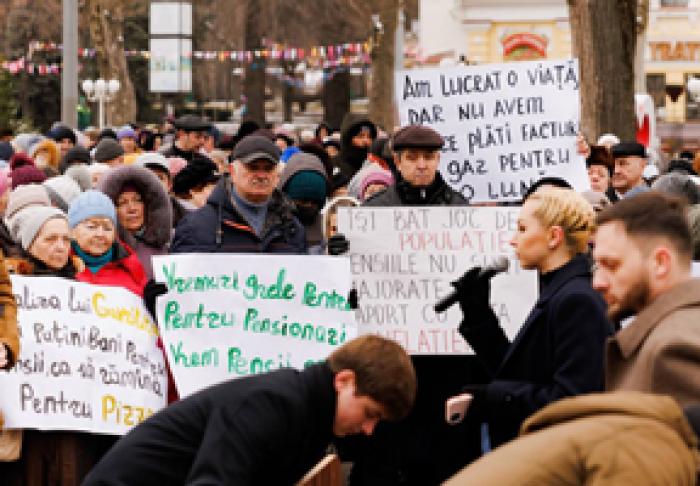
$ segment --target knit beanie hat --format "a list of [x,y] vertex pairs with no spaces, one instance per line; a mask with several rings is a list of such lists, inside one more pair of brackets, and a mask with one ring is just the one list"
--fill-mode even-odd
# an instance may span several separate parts
[[32,206],[50,206],[51,202],[45,187],[39,184],[27,184],[19,187],[11,191],[9,196],[5,214],[6,219],[12,218],[16,213],[25,208]]
[[131,138],[136,139],[136,133],[133,128],[127,125],[118,130],[117,133],[117,140],[121,140],[125,138]]
[[368,186],[372,184],[381,184],[386,186],[390,186],[394,184],[393,174],[389,171],[381,169],[368,172],[361,182],[359,192],[360,197],[364,196],[364,193]]
[[32,183],[42,183],[46,178],[44,172],[37,168],[30,157],[23,153],[17,153],[12,156],[10,161],[12,188],[14,189],[19,186]]
[[87,166],[82,165],[78,164],[70,167],[65,171],[65,175],[73,179],[78,185],[83,192],[92,188],[92,182],[90,172]]
[[292,200],[309,200],[317,202],[321,205],[324,204],[327,194],[327,185],[325,177],[321,174],[312,170],[302,170],[291,177],[289,181],[286,185],[283,190]]
[[60,166],[60,170],[63,174],[71,165],[78,163],[89,164],[91,161],[90,153],[87,149],[79,145],[76,145],[68,150],[62,160]]
[[71,229],[83,221],[93,217],[102,217],[110,219],[116,227],[117,222],[115,206],[109,197],[97,190],[89,190],[80,194],[71,204],[68,211],[68,219]]
[[53,205],[57,207],[63,211],[67,211],[72,202],[82,191],[76,181],[65,175],[48,178],[43,184],[47,191]]
[[173,180],[173,192],[178,195],[187,194],[193,188],[200,185],[218,182],[219,177],[216,173],[217,166],[209,160],[198,160],[190,163],[177,173]]
[[118,158],[124,154],[124,150],[120,144],[115,140],[111,138],[103,138],[97,145],[95,148],[94,158],[99,162],[109,161]]
[[72,129],[64,125],[57,125],[48,132],[47,136],[58,143],[62,140],[67,139],[71,140],[74,145],[76,144],[76,135]]
[[51,207],[44,207],[40,206],[25,209],[21,224],[19,225],[18,238],[19,242],[24,250],[28,250],[43,226],[49,220],[55,218],[60,218],[65,220],[66,216],[64,212],[57,208]]

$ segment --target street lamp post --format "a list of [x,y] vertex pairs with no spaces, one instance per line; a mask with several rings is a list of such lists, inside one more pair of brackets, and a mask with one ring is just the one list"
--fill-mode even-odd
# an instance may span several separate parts
[[113,79],[106,81],[101,78],[95,80],[87,79],[83,81],[81,86],[89,101],[93,102],[97,101],[99,108],[99,129],[102,130],[105,125],[105,103],[113,100],[120,87],[120,83],[117,79]]

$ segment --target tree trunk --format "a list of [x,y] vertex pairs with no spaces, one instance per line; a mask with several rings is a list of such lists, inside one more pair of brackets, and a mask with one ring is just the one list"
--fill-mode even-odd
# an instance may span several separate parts
[[[245,122],[249,120],[264,126],[266,120],[265,107],[265,101],[266,63],[263,57],[258,58],[254,57],[251,63],[246,64],[243,91],[246,98],[246,112],[243,118]],[[261,6],[256,1],[248,0],[245,11],[245,49],[251,51],[260,50],[262,45],[261,20]]]
[[350,75],[349,70],[344,69],[337,72],[324,83],[322,94],[322,100],[324,111],[324,121],[331,127],[335,129],[339,129],[343,118],[350,108]]
[[594,140],[603,133],[613,133],[624,140],[634,140],[635,134],[634,107],[635,57],[637,0],[568,0],[574,55],[579,59],[581,86],[581,130],[588,140]]
[[394,128],[396,117],[396,112],[393,95],[395,55],[395,35],[398,16],[399,0],[378,0],[378,9],[383,28],[383,32],[372,50],[372,69],[369,101],[370,111],[370,119],[389,132]]
[[95,58],[99,74],[104,80],[115,79],[119,80],[121,86],[119,91],[112,101],[105,104],[107,123],[116,126],[136,121],[136,100],[134,88],[130,78],[124,48],[123,26],[124,22],[124,2],[119,0],[86,0],[89,11],[89,28],[93,46],[96,52]]

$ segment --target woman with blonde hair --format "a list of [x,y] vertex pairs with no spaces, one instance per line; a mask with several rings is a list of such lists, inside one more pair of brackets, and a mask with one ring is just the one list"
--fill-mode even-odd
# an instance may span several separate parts
[[582,196],[570,189],[543,187],[532,194],[523,204],[511,243],[522,268],[536,270],[540,281],[539,298],[513,341],[509,341],[489,304],[489,279],[479,276],[479,268],[469,272],[453,285],[457,288],[464,317],[459,330],[487,371],[490,379],[489,383],[468,385],[465,389],[473,395],[468,417],[482,424],[482,446],[486,450],[514,438],[524,419],[546,405],[563,397],[603,390],[604,342],[614,329],[606,317],[606,306],[602,298],[591,286],[591,264],[587,255],[589,238],[594,228],[594,211]]

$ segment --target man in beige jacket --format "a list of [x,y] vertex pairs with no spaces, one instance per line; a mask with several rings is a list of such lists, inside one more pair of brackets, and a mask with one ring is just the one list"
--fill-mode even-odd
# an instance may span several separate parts
[[675,401],[669,397],[633,392],[582,395],[561,400],[550,405],[528,418],[521,428],[520,437],[494,450],[468,466],[446,482],[445,486],[498,486],[659,485],[690,486],[696,484],[697,444],[697,432],[700,427],[696,406],[687,411],[687,418]]
[[608,341],[606,352],[606,391],[631,390],[670,395],[682,405],[700,403],[700,280],[691,278],[692,243],[684,206],[680,201],[658,193],[648,192],[621,201],[599,213],[593,255],[596,265],[592,286],[602,294],[608,305],[608,313],[613,322],[636,316],[631,322]]

